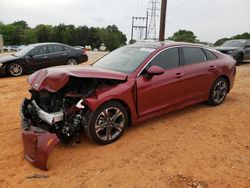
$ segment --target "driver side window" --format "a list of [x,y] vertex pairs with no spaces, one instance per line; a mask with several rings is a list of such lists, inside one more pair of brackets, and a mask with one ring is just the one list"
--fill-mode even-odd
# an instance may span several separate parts
[[146,68],[147,71],[151,66],[155,65],[160,67],[166,70],[175,68],[179,67],[180,63],[179,62],[179,51],[177,47],[173,48],[171,48],[164,50],[154,57]]

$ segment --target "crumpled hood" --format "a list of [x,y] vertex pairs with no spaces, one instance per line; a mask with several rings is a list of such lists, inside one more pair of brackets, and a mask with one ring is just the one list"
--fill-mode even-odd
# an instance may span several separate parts
[[6,56],[4,56],[0,57],[0,63],[2,63],[12,61],[18,59],[17,57],[10,55]]
[[34,90],[39,91],[43,90],[44,89],[51,92],[56,92],[62,88],[69,81],[70,77],[70,76],[82,78],[98,78],[109,79],[120,80],[125,81],[127,78],[127,74],[106,69],[94,67],[95,66],[58,66],[60,67],[55,67],[44,69],[41,70],[34,73],[28,77],[28,82]]
[[224,51],[235,50],[239,49],[239,47],[215,47],[216,50],[220,51]]

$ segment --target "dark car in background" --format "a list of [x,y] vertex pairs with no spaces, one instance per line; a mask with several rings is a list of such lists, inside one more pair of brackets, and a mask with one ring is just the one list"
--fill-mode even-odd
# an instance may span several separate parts
[[217,50],[223,53],[228,54],[232,56],[236,59],[237,65],[241,65],[243,62],[250,61],[250,40],[238,39],[240,40],[229,40],[223,43],[222,46],[218,47],[216,47],[216,51]]
[[63,65],[76,65],[80,63],[85,62],[89,59],[84,49],[76,48],[64,44],[58,43],[37,43],[29,45],[16,53],[11,55],[0,57],[0,74],[3,75],[15,76],[19,76],[25,73],[31,73],[38,70],[49,67]]

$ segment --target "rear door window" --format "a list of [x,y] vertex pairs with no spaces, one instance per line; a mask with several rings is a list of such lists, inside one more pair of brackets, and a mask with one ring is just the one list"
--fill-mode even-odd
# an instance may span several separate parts
[[63,51],[70,51],[70,48],[66,46],[62,46]]
[[164,69],[171,69],[179,67],[179,52],[178,48],[169,48],[171,49],[167,49],[161,52],[153,58],[153,59],[150,63],[150,67],[154,65],[162,67]]
[[183,56],[184,64],[187,65],[195,64],[200,63],[206,61],[206,55],[201,48],[193,47],[182,47]]
[[218,58],[214,55],[216,54],[213,54],[210,50],[206,49],[203,49],[206,54],[206,55],[208,61],[217,59]]
[[51,53],[59,53],[64,51],[65,50],[61,47],[63,46],[57,45],[48,45],[48,52]]

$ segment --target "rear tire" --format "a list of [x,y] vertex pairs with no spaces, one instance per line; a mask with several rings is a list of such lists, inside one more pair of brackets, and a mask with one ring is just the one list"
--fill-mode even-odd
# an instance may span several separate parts
[[114,101],[110,101],[100,106],[96,111],[88,113],[88,121],[87,125],[84,126],[85,132],[89,138],[93,140],[97,143],[103,145],[112,143],[119,139],[121,137],[125,130],[128,125],[128,116],[127,109],[122,105],[118,102]]
[[23,75],[24,71],[24,69],[22,65],[17,63],[12,63],[8,65],[6,70],[8,74],[9,75],[13,77],[15,77]]
[[74,58],[71,58],[67,60],[67,65],[78,65],[78,61]]
[[211,89],[208,101],[207,100],[208,105],[215,106],[217,106],[221,104],[225,99],[228,92],[229,83],[228,82],[225,78],[219,77],[214,83]]

